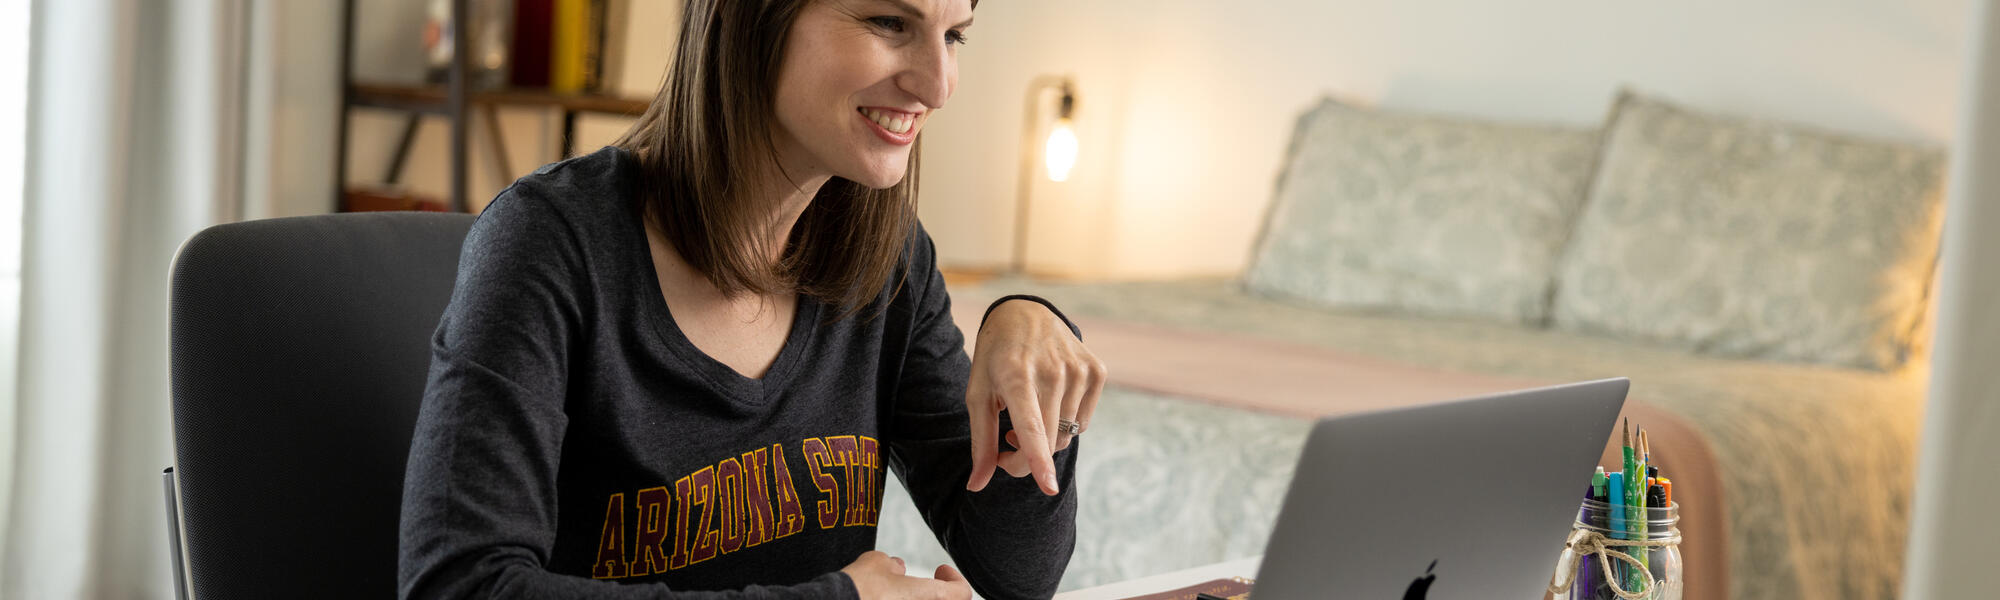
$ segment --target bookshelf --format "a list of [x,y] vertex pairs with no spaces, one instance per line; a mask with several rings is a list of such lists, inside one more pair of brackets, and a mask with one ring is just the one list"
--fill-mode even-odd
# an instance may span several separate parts
[[[450,188],[447,209],[454,212],[469,212],[466,176],[469,157],[468,139],[475,111],[480,112],[491,142],[490,152],[501,172],[508,172],[509,163],[496,111],[500,106],[536,107],[561,113],[560,155],[567,158],[573,151],[576,116],[584,113],[637,116],[647,108],[649,101],[596,92],[559,93],[539,88],[470,89],[470,35],[453,35],[453,60],[447,72],[447,83],[416,85],[356,81],[352,66],[357,0],[344,0],[340,65],[342,97],[338,120],[333,211],[344,212],[350,208],[347,180],[349,171],[350,112],[358,108],[405,112],[405,124],[381,182],[392,185],[398,182],[422,118],[444,118],[449,122]],[[459,15],[470,15],[469,0],[450,0],[455,22],[464,23]]]

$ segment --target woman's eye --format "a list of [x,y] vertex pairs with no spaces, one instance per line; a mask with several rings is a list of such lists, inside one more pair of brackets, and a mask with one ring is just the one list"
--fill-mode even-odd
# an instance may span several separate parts
[[[904,17],[892,16],[878,16],[865,19],[866,22],[885,31],[896,33],[904,33],[906,24]],[[945,38],[947,45],[964,45],[969,39],[963,32],[956,30],[947,31]]]
[[886,30],[899,33],[903,31],[904,26],[904,22],[901,17],[889,16],[879,16],[866,19],[869,23]]

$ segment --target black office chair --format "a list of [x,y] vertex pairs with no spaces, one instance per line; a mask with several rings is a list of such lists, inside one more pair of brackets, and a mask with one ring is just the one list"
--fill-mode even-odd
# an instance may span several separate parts
[[205,600],[278,597],[391,598],[396,592],[399,509],[405,463],[430,360],[429,343],[454,286],[459,252],[474,217],[429,213],[360,213],[261,220],[210,227],[187,240],[174,260],[170,305],[170,358],[176,463],[165,475],[178,592]]

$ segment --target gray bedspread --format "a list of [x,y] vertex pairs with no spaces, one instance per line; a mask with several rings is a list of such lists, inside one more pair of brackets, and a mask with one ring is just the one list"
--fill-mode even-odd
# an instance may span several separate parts
[[[1433,368],[1547,380],[1575,380],[1618,375],[1633,379],[1632,395],[1685,418],[1707,437],[1723,474],[1728,517],[1731,593],[1738,600],[1895,597],[1899,579],[1926,373],[1922,366],[1886,373],[1791,364],[1715,359],[1641,343],[1483,322],[1329,311],[1251,296],[1225,280],[1068,284],[1002,279],[981,284],[986,289],[1041,294],[1073,314],[1258,336],[1316,345]],[[1114,387],[1106,392],[1080,460],[1079,546],[1061,589],[1068,590],[1260,553],[1308,423]],[[902,494],[885,494],[879,547],[921,565],[948,561]]]

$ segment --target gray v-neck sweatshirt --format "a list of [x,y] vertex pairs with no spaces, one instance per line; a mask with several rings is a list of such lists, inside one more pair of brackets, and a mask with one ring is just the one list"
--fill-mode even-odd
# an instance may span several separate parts
[[503,191],[481,214],[465,241],[454,293],[432,341],[433,360],[408,463],[402,511],[399,587],[404,598],[690,598],[847,598],[857,594],[842,568],[873,547],[886,467],[895,469],[928,524],[979,593],[989,599],[1051,596],[1074,548],[1076,444],[1056,455],[1061,495],[1045,497],[1030,478],[997,477],[982,493],[963,490],[970,471],[968,419],[963,397],[970,367],[927,233],[914,231],[903,255],[906,280],[890,282],[860,315],[828,324],[833,308],[803,297],[783,348],[763,379],[748,379],[697,349],[680,331],[666,306],[634,206],[636,163],[627,151],[610,148],[544,167]]

